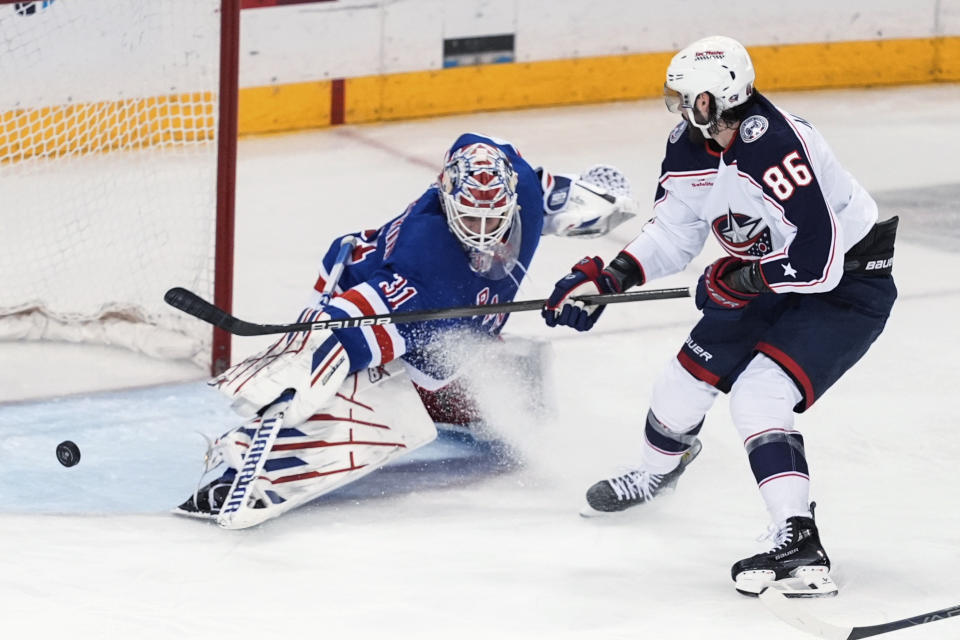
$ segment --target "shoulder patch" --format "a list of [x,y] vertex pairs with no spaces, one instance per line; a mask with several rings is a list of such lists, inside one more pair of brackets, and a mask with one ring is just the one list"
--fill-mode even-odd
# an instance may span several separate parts
[[672,144],[678,141],[685,130],[687,126],[687,122],[684,120],[677,125],[671,132],[669,138],[669,142]]
[[769,122],[764,116],[756,115],[752,115],[743,122],[740,127],[740,136],[744,143],[750,143],[760,138],[766,132],[769,127]]

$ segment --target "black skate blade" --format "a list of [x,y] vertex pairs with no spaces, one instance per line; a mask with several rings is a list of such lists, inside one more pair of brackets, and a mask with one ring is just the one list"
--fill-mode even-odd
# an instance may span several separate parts
[[207,509],[202,509],[197,505],[196,496],[192,495],[181,504],[170,511],[174,515],[204,520],[215,520],[216,514]]
[[583,518],[603,518],[625,513],[626,509],[611,511],[604,511],[595,509],[588,504],[584,504],[579,511],[579,515]]
[[182,505],[170,510],[170,513],[177,516],[200,520],[207,520],[214,521],[216,518],[215,514],[212,514],[208,512],[204,512],[194,509],[190,510],[181,508],[184,506]]

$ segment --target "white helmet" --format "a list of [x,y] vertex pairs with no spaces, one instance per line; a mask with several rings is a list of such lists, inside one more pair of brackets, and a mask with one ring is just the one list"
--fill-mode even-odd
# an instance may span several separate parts
[[715,98],[717,116],[726,110],[746,102],[753,93],[755,73],[749,54],[742,44],[731,38],[723,36],[710,36],[694,42],[677,53],[673,58],[667,70],[664,94],[668,110],[674,113],[685,112],[690,124],[699,128],[707,137],[711,137],[710,129],[716,125],[715,119],[706,124],[697,123],[692,110],[697,96],[706,91]]
[[472,255],[471,260],[476,271],[484,271],[493,255],[503,250],[499,247],[507,238],[508,233],[515,224],[517,209],[517,175],[506,155],[496,146],[477,142],[457,149],[446,155],[439,182],[441,202],[451,231],[470,253],[480,255]]

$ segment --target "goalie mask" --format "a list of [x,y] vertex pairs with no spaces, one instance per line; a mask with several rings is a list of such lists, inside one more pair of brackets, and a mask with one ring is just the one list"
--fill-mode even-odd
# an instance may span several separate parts
[[[720,114],[727,110],[745,103],[753,93],[753,84],[755,80],[755,72],[748,51],[736,40],[723,36],[711,36],[696,41],[680,51],[674,56],[667,70],[664,92],[665,103],[670,113],[684,113],[689,124],[696,127],[708,138],[715,133]],[[707,123],[699,123],[695,117],[694,106],[697,96],[705,92],[713,96],[715,107]]]
[[439,182],[439,192],[449,228],[467,251],[472,271],[489,278],[498,279],[506,276],[516,263],[520,240],[517,198],[517,176],[508,158],[498,147],[483,143],[475,143],[459,148],[446,156]]

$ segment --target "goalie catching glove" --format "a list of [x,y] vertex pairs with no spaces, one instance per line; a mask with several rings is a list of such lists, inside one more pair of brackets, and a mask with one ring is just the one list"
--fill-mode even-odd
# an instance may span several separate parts
[[[305,421],[329,402],[339,389],[351,369],[346,351],[331,330],[312,331],[287,333],[268,348],[248,358],[211,380],[208,384],[218,389],[232,400],[232,408],[240,415],[247,418],[254,416],[260,409],[276,400],[287,389],[293,389],[295,394],[286,411],[284,421],[288,425],[296,425]],[[328,315],[316,309],[307,309],[302,313],[299,322],[312,322],[329,319]]]
[[579,176],[564,174],[553,175],[541,171],[541,186],[543,191],[544,219],[543,235],[592,237],[604,234],[637,214],[638,208],[632,197],[628,181],[620,171],[610,165],[595,165]]

